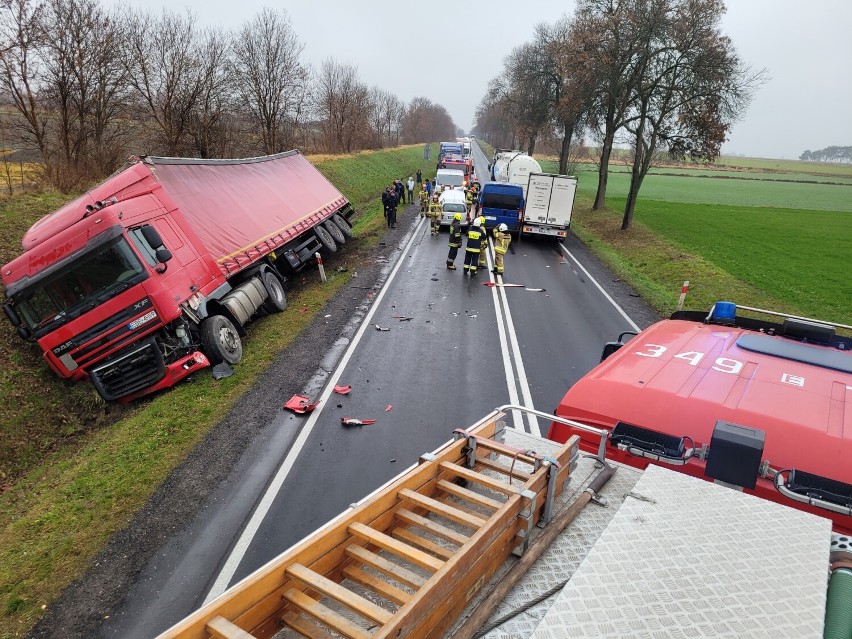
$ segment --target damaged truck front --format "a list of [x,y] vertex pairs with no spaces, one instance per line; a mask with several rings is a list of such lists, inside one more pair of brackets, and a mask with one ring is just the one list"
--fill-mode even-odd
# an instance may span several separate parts
[[354,211],[345,197],[296,150],[271,156],[241,160],[207,160],[151,157],[132,158],[129,164],[100,185],[32,225],[22,240],[23,254],[2,268],[2,279],[6,289],[5,314],[22,339],[38,342],[47,365],[61,378],[91,381],[104,400],[127,400],[171,386],[201,367],[224,362],[233,364],[241,359],[243,327],[258,311],[279,312],[286,308],[285,277],[311,261],[317,251],[331,252],[353,235],[348,221]]

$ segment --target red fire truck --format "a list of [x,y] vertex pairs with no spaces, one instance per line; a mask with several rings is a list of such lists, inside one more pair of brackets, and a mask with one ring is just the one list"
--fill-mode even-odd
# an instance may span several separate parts
[[5,313],[23,340],[38,341],[47,364],[59,377],[91,381],[104,400],[126,400],[170,386],[206,365],[241,360],[243,327],[258,311],[277,312],[285,309],[284,277],[312,260],[317,251],[332,252],[352,234],[348,220],[354,211],[345,197],[296,150],[271,156],[242,160],[205,160],[150,157],[132,158],[128,166],[89,192],[35,223],[22,239],[23,254],[1,269],[6,290]]
[[[653,462],[833,519],[836,531],[852,533],[852,392],[852,339],[838,335],[835,329],[847,327],[719,302],[708,312],[683,311],[646,329],[625,343],[623,333],[618,341],[606,345],[601,363],[573,386],[561,401],[555,414],[578,423],[575,427],[553,422],[548,437],[561,443],[577,433],[585,450],[599,452],[599,437],[581,429],[584,425],[606,430],[606,457],[643,469]],[[753,315],[781,317],[779,322],[756,319]]]

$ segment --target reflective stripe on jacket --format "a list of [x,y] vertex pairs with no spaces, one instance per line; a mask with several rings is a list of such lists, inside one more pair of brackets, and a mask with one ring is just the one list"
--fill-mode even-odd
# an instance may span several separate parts
[[495,241],[495,252],[501,254],[506,254],[512,239],[510,234],[502,232],[495,228],[493,233]]
[[479,228],[471,226],[468,230],[467,238],[466,251],[477,253],[479,253],[481,248],[483,233]]

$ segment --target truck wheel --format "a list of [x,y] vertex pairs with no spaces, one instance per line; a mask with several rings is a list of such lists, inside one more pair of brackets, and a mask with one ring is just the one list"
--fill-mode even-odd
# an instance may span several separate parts
[[338,245],[345,244],[346,238],[343,234],[340,229],[332,220],[328,219],[323,224],[323,226],[329,233]]
[[328,253],[335,253],[338,247],[333,238],[325,228],[321,225],[314,226],[314,232],[316,236],[323,248]]
[[223,362],[235,364],[241,360],[242,354],[242,346],[240,337],[232,322],[227,317],[220,315],[214,315],[201,322],[201,340],[205,353],[213,366]]
[[345,237],[351,239],[354,235],[353,231],[351,226],[347,220],[337,213],[336,213],[330,218],[337,226]]
[[283,285],[281,281],[276,274],[267,269],[262,276],[262,280],[269,297],[263,304],[263,308],[270,313],[276,313],[281,312],[286,309],[287,303],[286,296]]

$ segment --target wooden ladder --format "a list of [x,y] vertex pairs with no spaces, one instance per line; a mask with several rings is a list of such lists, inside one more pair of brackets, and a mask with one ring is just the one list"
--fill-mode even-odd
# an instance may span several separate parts
[[569,441],[551,458],[510,448],[494,439],[502,413],[494,413],[466,431],[456,431],[456,440],[433,454],[423,455],[421,462],[364,501],[272,561],[161,636],[236,639],[261,639],[274,636],[285,627],[309,639],[411,637],[439,637],[453,622],[511,553],[524,550],[533,526],[540,521],[564,485],[577,455],[578,437]]

